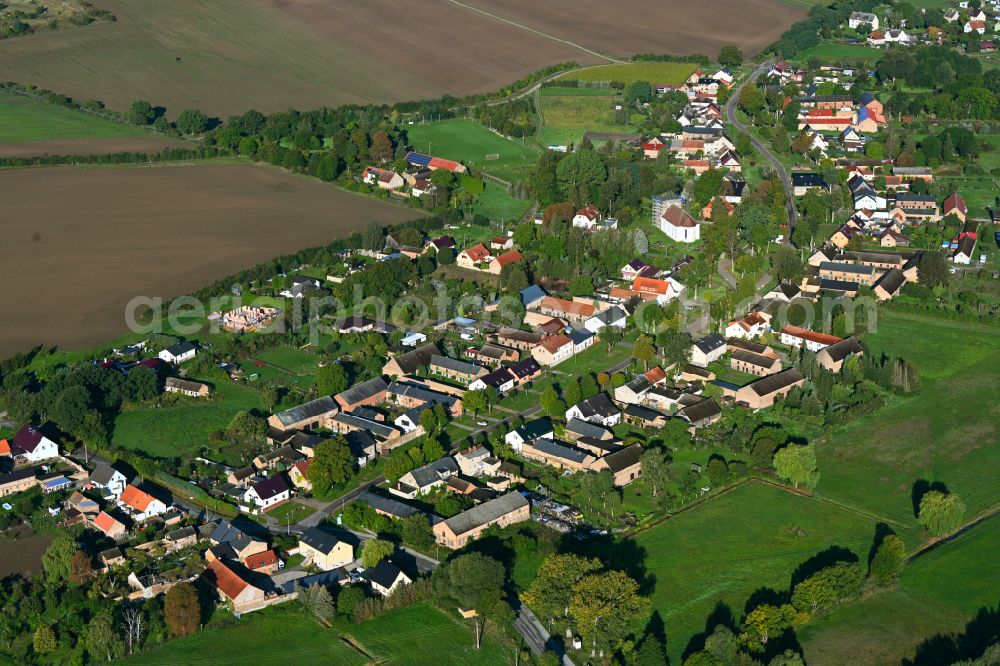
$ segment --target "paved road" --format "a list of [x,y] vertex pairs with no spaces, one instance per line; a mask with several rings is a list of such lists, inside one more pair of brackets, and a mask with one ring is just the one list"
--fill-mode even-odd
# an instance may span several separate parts
[[528,607],[515,598],[510,601],[517,614],[515,618],[514,625],[534,654],[539,654],[547,649],[561,655],[564,666],[575,666],[564,652],[564,645],[560,639],[551,635]]
[[794,192],[788,172],[783,163],[775,157],[770,148],[757,139],[738,118],[736,112],[736,105],[742,88],[748,84],[752,84],[771,68],[772,60],[758,66],[751,75],[732,92],[725,106],[726,119],[739,130],[747,135],[756,149],[767,159],[781,180],[785,192],[788,221],[788,226],[784,238],[784,243],[790,245],[790,241],[797,219],[797,214],[794,202]]

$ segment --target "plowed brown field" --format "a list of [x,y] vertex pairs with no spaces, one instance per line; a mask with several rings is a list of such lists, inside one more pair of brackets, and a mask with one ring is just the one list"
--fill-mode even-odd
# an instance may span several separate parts
[[0,326],[0,357],[41,344],[78,349],[105,343],[126,332],[124,307],[133,296],[170,297],[186,293],[268,258],[327,243],[375,222],[389,225],[421,214],[277,169],[246,164],[83,169],[63,167],[0,171],[0,197],[4,202],[0,264],[3,268]]
[[167,107],[170,118],[189,107],[224,118],[254,107],[264,112],[347,103],[389,102],[494,90],[548,64],[570,60],[586,64],[608,62],[602,55],[625,56],[638,52],[705,53],[714,56],[721,44],[737,43],[749,53],[762,48],[805,12],[777,0],[717,0],[709,5],[682,0],[624,0],[612,3],[589,0],[434,0],[416,5],[380,0],[358,2],[311,0],[98,0],[94,3],[115,12],[118,22],[0,41],[3,78],[45,87],[81,99],[96,98],[121,111],[138,98]]

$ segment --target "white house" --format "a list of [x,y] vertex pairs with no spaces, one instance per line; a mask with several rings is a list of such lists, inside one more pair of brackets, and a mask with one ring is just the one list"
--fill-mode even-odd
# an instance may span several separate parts
[[871,30],[879,30],[879,19],[875,14],[862,12],[852,12],[849,17],[848,24],[851,29],[857,29],[864,25],[870,26]]
[[598,225],[601,218],[599,210],[592,204],[589,204],[577,212],[572,221],[573,226],[589,230],[594,230]]
[[259,481],[246,490],[243,496],[244,501],[254,513],[265,511],[280,503],[290,499],[291,489],[280,472],[269,478]]
[[725,336],[728,338],[734,338],[751,340],[761,336],[768,330],[768,323],[766,319],[757,312],[752,312],[742,318],[737,320],[731,321],[725,330]]
[[608,395],[602,392],[581,401],[569,408],[565,413],[565,420],[569,421],[574,418],[610,427],[618,424],[621,420],[621,412],[612,402]]
[[373,591],[384,597],[390,596],[398,587],[412,583],[411,579],[401,570],[387,560],[382,560],[378,565],[361,573],[361,577],[369,583]]
[[196,349],[194,345],[187,341],[181,341],[159,352],[158,357],[165,362],[169,363],[178,364],[182,363],[195,357],[196,353]]
[[692,364],[703,368],[722,357],[727,352],[727,346],[726,339],[718,333],[711,333],[693,342],[690,361]]
[[128,510],[136,521],[141,522],[149,518],[166,513],[167,507],[165,503],[133,485],[129,484],[124,489],[118,500],[119,505]]
[[408,334],[399,341],[402,346],[415,347],[419,344],[426,342],[427,338],[426,334],[419,332],[413,332]]
[[671,204],[661,215],[657,222],[658,227],[669,237],[676,242],[691,243],[700,240],[700,223],[678,206]]
[[964,33],[972,33],[974,32],[981,35],[985,33],[986,28],[986,24],[984,20],[975,20],[971,19],[966,22],[963,29]]
[[554,439],[554,432],[552,422],[549,417],[544,417],[524,424],[506,434],[504,441],[516,451],[520,451],[524,444],[532,442],[540,439]]
[[16,460],[28,463],[35,463],[58,457],[59,453],[57,444],[30,425],[25,425],[9,443],[11,456]]
[[106,490],[110,496],[114,496],[116,499],[121,496],[128,482],[127,478],[123,473],[106,463],[101,463],[89,474],[89,483],[93,486]]
[[804,344],[807,350],[817,352],[835,343],[842,341],[842,338],[827,334],[816,332],[810,330],[788,325],[781,332],[780,339],[781,343],[789,346],[800,347]]
[[584,322],[585,329],[593,333],[598,334],[603,327],[615,327],[623,329],[627,326],[627,313],[620,306],[615,306],[598,313]]

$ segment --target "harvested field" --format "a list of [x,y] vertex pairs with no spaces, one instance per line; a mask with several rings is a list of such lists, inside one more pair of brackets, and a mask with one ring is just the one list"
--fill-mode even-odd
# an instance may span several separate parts
[[115,13],[118,22],[0,41],[5,78],[40,86],[81,99],[99,98],[114,109],[122,110],[138,98],[166,107],[169,117],[193,107],[223,118],[253,107],[265,112],[346,103],[388,102],[494,90],[544,66],[573,59],[585,65],[609,61],[601,55],[627,56],[637,52],[716,53],[723,43],[737,43],[749,54],[765,46],[805,13],[778,0],[722,0],[714,9],[721,15],[740,17],[725,32],[700,19],[700,6],[673,0],[652,6],[639,0],[626,0],[625,5],[557,0],[542,5],[524,0],[456,0],[422,5],[419,11],[406,11],[385,0],[362,3],[331,3],[318,0],[177,0],[168,4],[148,0],[97,0],[96,4]]
[[75,350],[103,343],[125,332],[124,305],[136,295],[168,297],[186,293],[217,279],[274,256],[325,243],[361,229],[373,221],[389,225],[421,214],[273,168],[243,164],[136,168],[45,168],[0,171],[0,196],[5,201],[4,238],[0,250],[5,276],[4,317],[0,319],[0,357],[41,343]]

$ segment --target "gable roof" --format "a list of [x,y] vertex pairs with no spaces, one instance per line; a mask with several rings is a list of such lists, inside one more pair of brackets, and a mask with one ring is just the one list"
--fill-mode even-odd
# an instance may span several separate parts
[[727,343],[725,338],[718,333],[711,333],[697,340],[693,343],[697,348],[705,354],[709,354],[717,350],[722,347],[725,347]]
[[827,347],[819,352],[821,354],[826,354],[835,362],[841,361],[852,354],[862,354],[863,350],[860,344],[856,338],[852,336]]
[[565,428],[566,432],[586,437],[592,437],[598,439],[603,439],[607,436],[609,431],[605,427],[574,417],[567,421]]
[[519,291],[519,293],[522,304],[526,306],[531,303],[543,298],[548,294],[537,284],[533,284]]
[[714,399],[708,398],[683,408],[677,412],[677,416],[691,423],[695,423],[715,416],[721,414],[721,409]]
[[782,371],[765,377],[750,384],[750,389],[759,396],[766,396],[798,382],[805,378],[797,368],[792,367]]
[[377,511],[391,515],[396,518],[402,519],[420,513],[418,509],[406,503],[390,498],[375,494],[369,491],[362,491],[357,499],[366,503]]
[[553,432],[553,425],[550,417],[546,416],[526,423],[520,426],[516,430],[517,434],[525,441],[531,441],[549,433]]
[[603,458],[612,473],[616,473],[637,465],[640,461],[640,457],[643,452],[643,447],[637,443],[606,455]]
[[621,412],[614,404],[606,393],[602,392],[581,401],[573,406],[578,409],[585,419],[594,416],[610,417]]
[[660,219],[675,227],[685,227],[689,228],[698,226],[699,222],[681,208],[675,205],[671,205],[662,213]]
[[254,483],[251,487],[262,501],[272,498],[290,490],[290,488],[284,478],[283,474],[279,472],[271,477]]
[[10,442],[11,451],[16,454],[28,454],[33,452],[43,441],[47,439],[39,430],[30,425],[26,425],[21,428]]
[[367,569],[361,573],[361,577],[385,589],[390,589],[403,574],[402,570],[387,560],[382,560],[374,567]]
[[474,262],[479,262],[492,255],[490,251],[481,243],[480,243],[462,251]]
[[141,512],[145,512],[149,507],[152,502],[157,501],[156,498],[133,485],[129,484],[124,490],[120,498],[121,502],[134,509]]
[[337,401],[346,405],[352,405],[373,397],[387,390],[389,385],[382,377],[377,377],[355,385],[340,393],[336,397]]
[[446,520],[445,523],[455,535],[462,535],[530,504],[519,492],[510,492],[495,499],[483,503]]
[[90,482],[103,486],[107,486],[111,481],[115,474],[122,474],[120,472],[107,463],[100,462],[90,474],[89,477]]
[[435,343],[428,343],[403,354],[395,356],[393,359],[404,374],[411,374],[420,368],[429,364],[432,356],[439,353],[440,351]]
[[247,587],[252,587],[248,581],[244,580],[241,576],[228,566],[220,559],[215,559],[209,562],[203,575],[221,592],[231,600],[236,599]]
[[331,412],[338,411],[339,407],[333,397],[329,396],[324,396],[293,408],[274,414],[282,424],[286,426]]
[[313,527],[306,530],[299,538],[301,542],[326,555],[333,551],[341,542],[353,546],[357,540],[353,538],[347,538],[348,533],[344,532],[335,533],[321,529],[317,527]]
[[517,262],[523,258],[520,252],[515,248],[496,257],[496,260],[501,267]]
[[892,268],[881,276],[873,285],[873,289],[880,288],[890,295],[895,294],[907,281],[904,273],[900,270],[896,268]]
[[108,535],[119,529],[125,529],[124,525],[119,521],[110,515],[103,511],[101,511],[94,519],[94,525],[104,533]]

